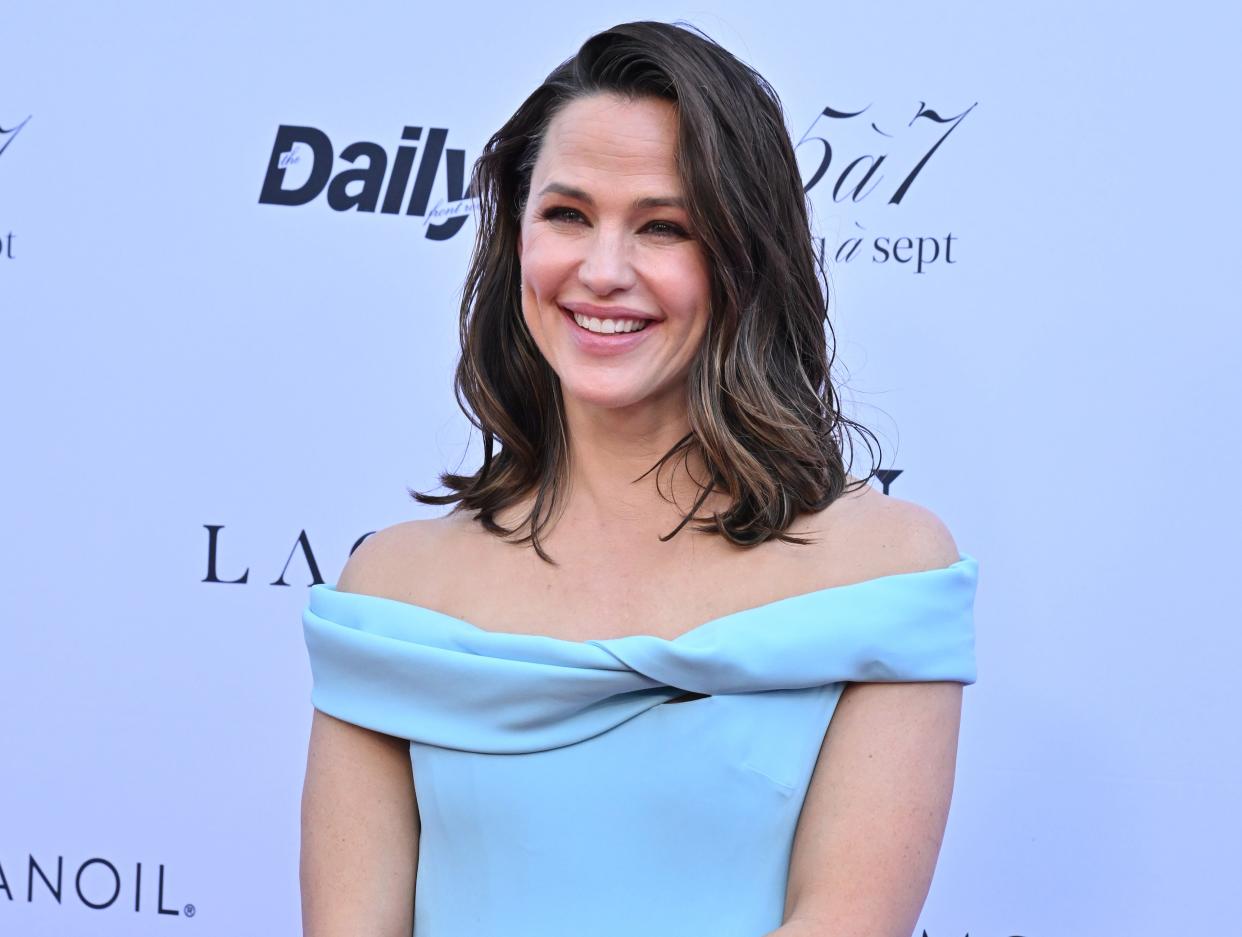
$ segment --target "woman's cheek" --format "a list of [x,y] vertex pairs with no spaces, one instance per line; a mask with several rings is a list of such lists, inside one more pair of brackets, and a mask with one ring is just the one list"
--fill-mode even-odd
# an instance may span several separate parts
[[529,245],[524,254],[523,270],[525,278],[541,299],[552,301],[560,291],[565,281],[572,272],[574,260],[572,251],[566,246],[547,242]]
[[657,282],[663,285],[662,293],[666,306],[665,315],[676,316],[689,324],[694,320],[706,317],[709,289],[705,268],[694,257],[677,257],[660,272]]

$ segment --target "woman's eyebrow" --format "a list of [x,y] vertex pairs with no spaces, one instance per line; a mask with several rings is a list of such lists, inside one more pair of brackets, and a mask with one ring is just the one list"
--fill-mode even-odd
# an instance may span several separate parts
[[[539,196],[549,193],[559,194],[579,200],[594,207],[595,202],[588,193],[578,188],[555,182],[551,182],[540,191]],[[673,207],[685,209],[685,200],[679,196],[649,196],[637,199],[633,203],[633,208]]]

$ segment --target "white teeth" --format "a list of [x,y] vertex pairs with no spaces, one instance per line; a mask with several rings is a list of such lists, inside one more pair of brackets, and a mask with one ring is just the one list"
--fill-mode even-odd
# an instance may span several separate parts
[[624,319],[602,319],[583,316],[575,313],[573,316],[578,325],[594,333],[605,334],[623,333],[641,330],[647,326],[647,320]]

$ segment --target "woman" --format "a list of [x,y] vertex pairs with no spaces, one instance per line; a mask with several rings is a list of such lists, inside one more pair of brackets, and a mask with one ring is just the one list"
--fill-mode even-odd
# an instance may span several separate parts
[[457,505],[446,517],[402,523],[368,537],[351,556],[335,588],[314,586],[304,618],[315,705],[303,802],[302,883],[305,934],[483,937],[910,934],[926,896],[950,805],[963,684],[974,682],[972,607],[977,567],[929,510],[879,493],[846,472],[824,328],[826,300],[811,244],[804,194],[778,98],[762,78],[706,37],[678,26],[642,21],[600,32],[547,78],[488,143],[473,172],[480,226],[463,299],[458,391],[485,437],[485,462],[475,475],[442,475],[452,494],[418,501]]

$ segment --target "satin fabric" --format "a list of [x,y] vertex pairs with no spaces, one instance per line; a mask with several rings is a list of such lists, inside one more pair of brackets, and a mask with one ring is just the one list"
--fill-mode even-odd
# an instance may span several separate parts
[[[962,553],[946,568],[892,575],[797,595],[713,619],[671,640],[648,635],[584,641],[488,631],[464,620],[410,603],[339,591],[325,583],[311,587],[302,623],[312,674],[311,705],[331,716],[408,740],[421,824],[414,937],[760,937],[781,925],[791,846],[803,799],[837,701],[847,682],[953,681],[971,685],[976,680],[973,611],[978,561]],[[688,691],[708,696],[673,704]]]

